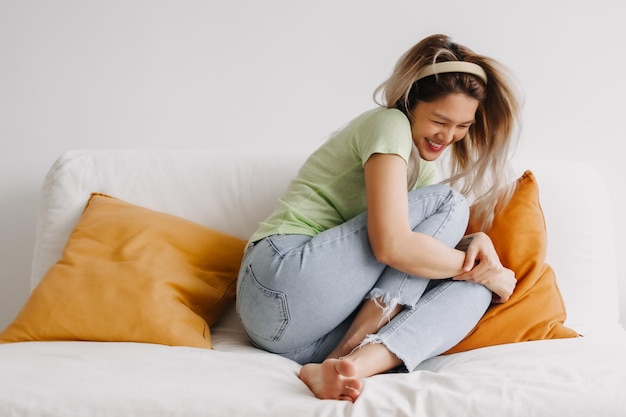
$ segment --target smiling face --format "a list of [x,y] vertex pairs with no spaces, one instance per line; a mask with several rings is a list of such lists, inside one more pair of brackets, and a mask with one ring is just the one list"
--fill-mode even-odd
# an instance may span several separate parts
[[475,99],[461,93],[452,93],[430,102],[418,101],[411,113],[411,127],[413,141],[418,149],[421,157],[427,161],[435,161],[449,145],[464,138],[473,122],[479,102]]

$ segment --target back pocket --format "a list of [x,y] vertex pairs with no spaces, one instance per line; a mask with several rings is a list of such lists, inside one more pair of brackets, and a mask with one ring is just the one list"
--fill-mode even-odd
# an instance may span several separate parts
[[248,265],[246,271],[240,279],[237,298],[238,311],[244,328],[253,341],[265,348],[270,348],[266,342],[278,342],[283,335],[289,323],[289,315],[286,297],[284,293],[272,290],[265,287],[257,280],[250,265]]

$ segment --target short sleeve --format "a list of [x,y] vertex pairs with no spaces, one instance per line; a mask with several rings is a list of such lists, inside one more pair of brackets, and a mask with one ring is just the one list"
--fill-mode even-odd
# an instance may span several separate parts
[[407,117],[403,113],[396,109],[390,109],[382,108],[370,113],[363,121],[356,126],[353,136],[354,143],[353,148],[363,166],[374,153],[395,154],[401,156],[404,160],[408,162],[412,146],[412,138],[410,124]]

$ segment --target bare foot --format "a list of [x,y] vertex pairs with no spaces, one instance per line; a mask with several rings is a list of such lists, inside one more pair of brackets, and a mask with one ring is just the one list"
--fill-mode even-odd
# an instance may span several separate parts
[[299,378],[307,385],[317,398],[324,399],[346,400],[354,402],[360,394],[362,387],[362,383],[360,379],[356,377],[358,371],[357,367],[352,361],[344,359],[326,359],[322,364],[307,364],[302,367],[299,374]]

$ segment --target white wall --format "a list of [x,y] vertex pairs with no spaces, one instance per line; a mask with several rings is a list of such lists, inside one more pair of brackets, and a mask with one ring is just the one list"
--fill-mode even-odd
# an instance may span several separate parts
[[[372,104],[371,91],[386,78],[399,55],[421,38],[435,32],[446,33],[479,52],[496,57],[514,70],[526,95],[525,124],[519,155],[592,161],[613,185],[614,209],[619,216],[625,211],[623,173],[618,171],[619,146],[625,141],[626,98],[624,4],[621,0],[571,1],[532,0],[512,2],[492,0],[422,2],[415,0],[218,1],[182,0],[0,0],[0,309],[0,329],[7,326],[26,299],[39,190],[48,167],[61,152],[73,148],[280,148],[313,149],[329,133]],[[626,300],[626,275],[621,268],[622,299]],[[618,219],[617,236],[624,236],[624,219]],[[626,249],[621,239],[616,239],[620,255]],[[626,324],[626,306],[622,306],[622,322]]]

